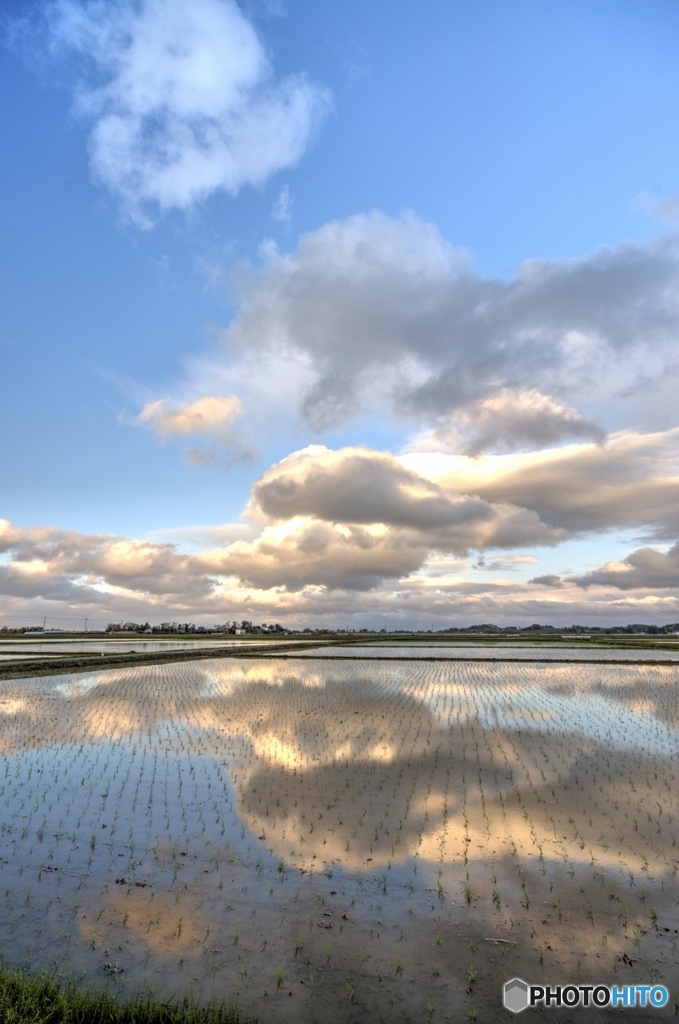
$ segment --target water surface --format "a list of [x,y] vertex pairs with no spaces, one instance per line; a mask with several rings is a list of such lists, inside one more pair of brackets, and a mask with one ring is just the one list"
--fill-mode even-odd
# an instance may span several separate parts
[[389,661],[318,661],[300,659],[219,659],[0,682],[0,945],[8,961],[75,973],[89,984],[108,984],[132,991],[151,985],[164,996],[192,988],[198,999],[226,993],[267,1021],[426,1020],[461,1020],[474,1008],[482,1019],[494,1019],[505,974],[647,981],[652,970],[677,986],[677,789],[679,668],[673,666]]

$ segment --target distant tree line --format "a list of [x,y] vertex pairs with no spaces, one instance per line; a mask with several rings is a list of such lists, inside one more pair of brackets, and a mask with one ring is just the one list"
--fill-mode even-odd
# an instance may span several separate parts
[[578,625],[574,624],[570,626],[554,626],[535,623],[529,626],[520,627],[514,626],[498,626],[494,624],[487,624],[464,627],[449,627],[438,632],[471,634],[478,633],[496,633],[500,634],[525,633],[537,633],[567,635],[591,635],[595,634],[612,635],[637,634],[656,635],[679,634],[679,623],[669,624],[661,626],[644,624],[629,624],[625,626],[613,626],[607,627]]
[[[329,634],[384,634],[388,632],[386,628],[313,628],[309,627],[287,628],[278,623],[255,624],[248,619],[207,626],[188,622],[182,623],[173,621],[152,625],[148,622],[121,621],[107,624],[106,633],[165,634],[233,634],[237,635],[254,634],[318,633]],[[541,633],[548,635],[679,635],[679,622],[664,625],[634,624],[607,627],[586,625],[555,626],[536,623],[526,626],[500,626],[490,623],[459,627],[455,626],[424,630],[413,630],[402,627],[390,630],[394,634],[443,634],[466,635],[484,634],[513,635]],[[0,634],[10,634],[70,632],[66,630],[45,629],[41,626],[6,626],[0,626]]]
[[109,623],[106,628],[106,632],[111,633],[127,632],[153,634],[254,634],[285,633],[289,631],[279,624],[265,624],[257,625],[248,620],[241,620],[210,626],[198,625],[191,622],[182,623],[178,622],[164,622],[158,625],[152,625],[148,622],[142,624],[131,621],[114,623]]

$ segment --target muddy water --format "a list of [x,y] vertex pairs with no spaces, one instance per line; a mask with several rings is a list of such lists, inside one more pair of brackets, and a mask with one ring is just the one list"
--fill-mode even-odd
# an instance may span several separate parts
[[500,992],[504,978],[517,974],[536,983],[662,981],[676,991],[679,931],[677,776],[679,752],[679,668],[661,666],[441,663],[331,663],[305,660],[218,661],[123,669],[0,683],[0,946],[9,962],[50,969],[129,992],[151,987],[164,996],[192,991],[199,1000],[226,995],[264,1022],[428,1020],[501,1019]]

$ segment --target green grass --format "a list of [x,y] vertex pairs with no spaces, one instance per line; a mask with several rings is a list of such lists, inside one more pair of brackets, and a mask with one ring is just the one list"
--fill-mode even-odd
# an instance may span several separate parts
[[164,1002],[147,995],[123,1001],[108,991],[98,992],[82,991],[71,982],[60,983],[46,975],[28,975],[21,971],[0,968],[0,1021],[4,1024],[253,1024],[254,1018],[240,1016],[234,1008],[225,1004],[203,1008],[188,1000]]

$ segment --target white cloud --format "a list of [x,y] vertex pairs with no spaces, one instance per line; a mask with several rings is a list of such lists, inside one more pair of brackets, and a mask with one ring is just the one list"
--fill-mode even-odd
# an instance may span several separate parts
[[663,432],[644,434],[627,431],[611,435],[605,444],[574,444],[552,449],[503,455],[486,455],[476,459],[433,451],[429,453],[418,451],[404,454],[398,459],[404,466],[439,484],[463,494],[474,494],[489,502],[509,502],[517,506],[535,510],[544,523],[579,535],[618,528],[636,528],[660,539],[674,539],[679,533],[679,428]]
[[538,451],[576,440],[603,444],[609,431],[641,437],[644,429],[661,432],[676,422],[674,394],[679,330],[679,246],[676,238],[600,251],[585,259],[527,263],[507,282],[475,274],[466,253],[449,246],[434,227],[408,214],[396,219],[375,213],[335,222],[302,237],[294,253],[282,254],[271,241],[262,245],[260,266],[239,265],[233,274],[239,312],[220,336],[219,350],[190,361],[181,394],[212,395],[216,388],[239,396],[248,411],[241,425],[248,450],[274,435],[293,444],[311,428],[314,434],[364,413],[416,425],[405,451],[446,451],[472,455]]
[[189,556],[178,554],[173,546],[117,536],[87,535],[50,528],[15,528],[5,520],[0,520],[0,549],[11,553],[11,560],[0,567],[0,590],[4,595],[41,597],[47,599],[78,603],[86,600],[101,603],[106,600],[107,592],[142,594],[151,602],[158,598],[180,598],[184,600],[198,600],[212,590],[210,581],[203,572],[194,569]]
[[232,428],[233,422],[244,414],[242,403],[236,395],[203,396],[190,404],[172,406],[166,398],[146,403],[139,415],[134,420],[135,425],[147,425],[162,442],[171,437],[199,436],[213,443],[204,446],[185,449],[188,462],[198,465],[216,462],[229,466],[239,461],[250,460],[256,453],[242,447]]
[[565,532],[544,526],[533,511],[502,502],[494,504],[446,490],[401,466],[391,454],[360,447],[332,451],[320,445],[293,454],[269,469],[256,484],[245,516],[262,523],[262,533],[252,541],[238,541],[226,549],[203,554],[206,570],[223,575],[235,575],[247,584],[260,588],[285,587],[292,591],[309,586],[363,590],[377,587],[384,578],[400,578],[417,571],[434,551],[466,556],[470,550],[509,549],[529,545],[554,545],[565,538]]
[[[378,587],[385,578],[398,579],[417,571],[435,551],[465,556],[471,549],[510,549],[532,544],[553,545],[566,535],[541,523],[534,511],[448,492],[400,465],[390,453],[355,447],[334,452],[319,446],[296,453],[271,468],[255,485],[243,527],[220,527],[213,535],[222,545],[205,549],[206,534],[198,538],[199,553],[180,553],[176,543],[81,534],[48,528],[15,529],[7,521],[0,522],[0,549],[11,556],[0,568],[0,587],[4,594],[81,603],[86,600],[104,601],[104,595],[164,602],[195,602],[199,608],[217,604],[224,591],[245,587],[278,594],[335,589],[363,591]],[[166,539],[186,543],[186,533]]]
[[278,196],[271,215],[273,219],[282,222],[288,222],[291,218],[292,202],[288,184],[281,191]]
[[128,215],[140,226],[148,226],[154,214],[172,209],[186,209],[219,189],[234,195],[246,184],[259,185],[280,169],[294,165],[304,152],[314,127],[329,107],[329,94],[299,74],[275,81],[267,53],[255,30],[232,0],[55,0],[48,9],[52,48],[76,53],[82,59],[83,73],[77,96],[77,110],[94,121],[90,143],[90,158],[94,175],[120,199]]
[[605,432],[600,424],[583,418],[576,410],[535,388],[503,388],[488,397],[462,407],[450,416],[453,427],[446,427],[445,420],[439,427],[425,431],[411,439],[407,447],[410,451],[439,449],[463,452],[473,457],[489,450],[506,449],[511,451],[525,447],[548,447],[571,437],[604,440]]
[[561,587],[564,585],[561,578],[555,574],[550,573],[532,578],[529,583],[547,587]]
[[193,434],[208,436],[227,436],[232,422],[243,414],[243,406],[236,395],[229,396],[205,396],[191,404],[176,408],[169,408],[167,400],[159,400],[147,403],[135,421],[140,424],[148,424],[160,439],[170,436],[187,436]]
[[299,412],[316,429],[328,428],[367,410],[382,414],[386,410],[452,436],[457,432],[462,450],[473,451],[539,447],[573,438],[603,440],[607,417],[616,429],[641,416],[673,415],[670,392],[641,399],[655,387],[663,389],[668,369],[676,360],[676,338],[679,331],[679,251],[675,237],[644,245],[602,249],[583,259],[526,262],[508,282],[475,273],[466,252],[451,247],[433,226],[408,215],[395,219],[376,212],[330,223],[302,237],[295,252],[284,254],[271,245],[264,247],[259,268],[241,267],[234,280],[240,297],[240,311],[222,335],[228,358],[237,364],[245,351],[308,364],[310,379],[300,397]]
[[[19,528],[0,520],[0,550],[6,553],[0,565],[0,611],[26,621],[45,615],[65,621],[79,614],[103,623],[121,618],[158,622],[169,619],[212,621],[240,618],[301,624],[420,626],[426,628],[475,622],[568,624],[573,623],[670,622],[679,620],[679,580],[676,574],[676,555],[656,553],[664,574],[656,571],[654,584],[637,577],[638,589],[619,587],[619,576],[578,586],[574,579],[561,586],[558,576],[538,578],[543,587],[501,575],[507,568],[497,558],[491,572],[471,573],[463,560],[429,551],[425,534],[396,528],[355,527],[302,517],[261,527],[256,543],[233,539],[243,532],[238,523],[198,537],[198,547],[214,539],[223,546],[197,554],[181,554],[174,543],[112,536],[86,535],[49,528]],[[191,539],[177,534],[176,541]]]
[[297,516],[307,516],[335,523],[380,524],[426,530],[434,530],[490,517],[486,502],[448,496],[439,486],[400,465],[389,452],[378,452],[363,446],[335,451],[316,445],[290,455],[269,469],[254,486],[251,509],[262,512],[273,521],[289,520]]
[[626,591],[645,589],[679,589],[679,543],[676,543],[666,554],[650,547],[644,547],[631,552],[622,562],[610,562],[597,569],[582,575],[570,577],[567,581],[584,588],[595,586],[611,587]]
[[614,436],[604,445],[574,445],[542,452],[476,458],[417,452],[399,458],[361,446],[332,450],[318,445],[296,452],[269,468],[255,484],[241,523],[160,531],[148,539],[81,534],[49,528],[17,528],[0,521],[0,590],[5,610],[12,604],[110,609],[111,617],[253,617],[385,615],[393,622],[430,614],[438,620],[525,621],[676,621],[679,611],[678,545],[665,554],[646,547],[633,552],[624,560],[581,575],[537,571],[532,581],[524,580],[525,569],[538,565],[537,548],[556,545],[574,533],[590,533],[624,523],[643,523],[649,529],[668,531],[676,520],[679,475],[666,472],[679,432],[656,436]]

